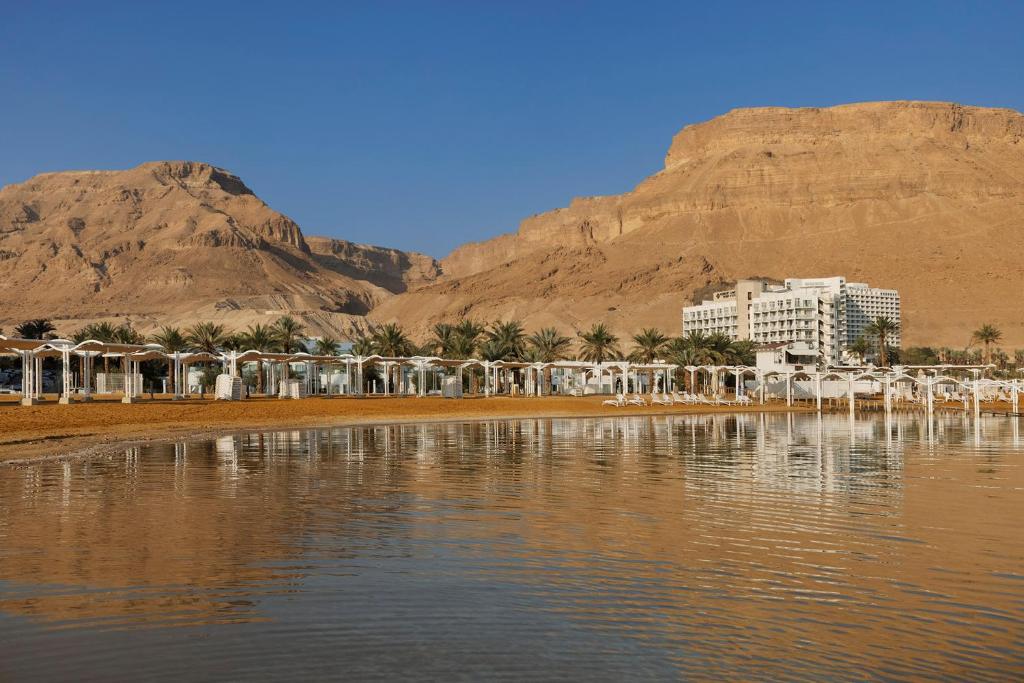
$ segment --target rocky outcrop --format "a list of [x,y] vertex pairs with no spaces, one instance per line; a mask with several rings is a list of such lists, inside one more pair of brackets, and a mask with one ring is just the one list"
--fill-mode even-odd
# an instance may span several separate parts
[[966,345],[971,328],[992,321],[1004,329],[1007,343],[1024,346],[1024,328],[1017,299],[1024,283],[1020,259],[1024,252],[1024,116],[1014,111],[928,102],[879,102],[823,108],[744,108],[683,129],[672,141],[663,168],[624,195],[575,199],[568,207],[526,218],[515,233],[460,248],[442,261],[443,280],[383,303],[371,315],[425,330],[428,322],[467,315],[485,317],[521,316],[531,324],[558,323],[567,330],[604,319],[624,334],[648,324],[678,332],[680,307],[702,286],[757,274],[776,278],[843,274],[852,280],[898,288],[903,296],[905,343]]

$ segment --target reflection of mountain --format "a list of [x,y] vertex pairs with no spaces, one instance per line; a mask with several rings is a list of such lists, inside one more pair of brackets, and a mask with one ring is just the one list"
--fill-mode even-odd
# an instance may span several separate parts
[[[1020,442],[1011,422],[986,421],[983,446],[975,446],[974,428],[958,419],[942,419],[929,431],[920,418],[895,418],[887,440],[884,421],[855,420],[843,417],[767,414],[572,420],[527,420],[292,431],[130,451],[124,457],[0,470],[0,610],[45,621],[86,625],[216,623],[278,619],[319,601],[348,620],[430,620],[387,597],[355,594],[368,586],[390,586],[406,595],[429,589],[441,575],[448,586],[505,591],[527,621],[555,615],[602,640],[610,634],[661,644],[684,672],[732,670],[739,679],[759,663],[781,673],[794,661],[814,673],[873,670],[881,653],[892,657],[892,676],[918,674],[921,653],[949,662],[973,647],[1012,653],[1021,608],[1006,605],[1018,567],[1023,545],[1016,527],[1024,472],[1005,452]],[[972,623],[972,644],[962,639],[966,622]],[[904,655],[892,651],[895,632]],[[458,604],[457,592],[442,597]]]

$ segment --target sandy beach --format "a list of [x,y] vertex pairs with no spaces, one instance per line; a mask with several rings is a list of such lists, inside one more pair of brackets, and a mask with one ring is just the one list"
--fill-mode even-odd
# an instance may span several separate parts
[[178,401],[160,398],[127,405],[111,399],[57,406],[56,401],[29,407],[19,405],[15,400],[0,401],[0,463],[89,454],[137,442],[182,438],[195,435],[239,430],[402,422],[547,417],[573,417],[684,414],[763,411],[807,411],[806,407],[787,408],[783,402],[751,407],[678,405],[617,408],[600,404],[605,397],[499,397],[456,400],[437,398],[309,398],[300,400],[256,399],[234,402],[193,399]]

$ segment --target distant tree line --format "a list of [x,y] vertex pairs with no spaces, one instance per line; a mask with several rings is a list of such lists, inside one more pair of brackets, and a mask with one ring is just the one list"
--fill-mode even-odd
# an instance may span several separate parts
[[[466,319],[456,324],[436,323],[424,344],[416,344],[400,325],[393,323],[378,324],[352,338],[351,353],[362,356],[377,355],[393,357],[420,355],[445,358],[548,363],[561,360],[582,360],[595,363],[622,360],[648,365],[657,360],[683,367],[705,365],[755,365],[755,344],[747,340],[733,341],[727,335],[692,332],[674,338],[655,328],[647,328],[623,340],[604,323],[597,323],[571,337],[550,326],[528,332],[520,320],[483,322]],[[147,338],[127,322],[119,325],[108,322],[93,323],[80,328],[69,337],[77,343],[90,339],[109,343],[137,344],[156,343],[169,352],[220,352],[234,350],[292,353],[309,350],[318,355],[337,355],[343,344],[333,337],[308,338],[305,327],[292,316],[282,316],[272,323],[250,325],[240,331],[228,330],[224,325],[207,321],[185,328],[165,326]],[[973,331],[969,345],[962,350],[939,347],[893,348],[889,342],[899,331],[898,322],[879,316],[866,329],[868,337],[858,338],[847,350],[865,362],[869,357],[880,365],[994,364],[997,374],[1012,375],[1024,366],[1024,350],[1014,350],[1012,357],[997,346],[1003,333],[991,323]],[[12,336],[29,339],[52,339],[56,329],[48,319],[32,319],[15,327]],[[153,381],[160,374],[160,363],[143,363],[144,374]],[[263,392],[262,362],[255,376],[256,392]],[[111,359],[103,358],[104,372],[110,372]],[[209,373],[216,374],[216,365],[210,364]],[[678,377],[684,380],[686,372],[679,370]]]

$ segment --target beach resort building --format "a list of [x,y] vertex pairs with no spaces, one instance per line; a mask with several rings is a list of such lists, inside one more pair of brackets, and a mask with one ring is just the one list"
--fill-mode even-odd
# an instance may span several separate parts
[[[706,334],[723,333],[733,340],[752,340],[760,346],[771,346],[778,349],[788,344],[799,350],[801,361],[805,362],[810,349],[826,363],[834,365],[843,362],[846,348],[865,332],[866,328],[875,317],[886,316],[898,322],[900,318],[900,302],[898,291],[874,288],[862,283],[847,283],[843,276],[816,279],[788,278],[781,285],[764,279],[739,280],[733,289],[716,292],[711,299],[683,308],[682,323],[683,333],[698,332]],[[899,346],[899,334],[892,336],[891,343]]]

